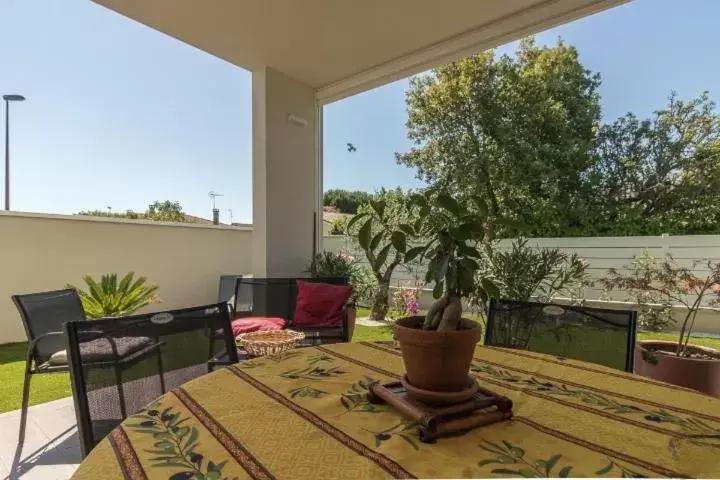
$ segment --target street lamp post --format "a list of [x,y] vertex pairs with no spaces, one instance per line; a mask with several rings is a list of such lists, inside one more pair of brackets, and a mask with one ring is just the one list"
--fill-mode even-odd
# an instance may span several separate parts
[[18,102],[26,100],[22,95],[8,94],[2,97],[5,102],[5,211],[9,210],[10,206],[10,165],[9,142],[9,106],[10,102],[16,101]]

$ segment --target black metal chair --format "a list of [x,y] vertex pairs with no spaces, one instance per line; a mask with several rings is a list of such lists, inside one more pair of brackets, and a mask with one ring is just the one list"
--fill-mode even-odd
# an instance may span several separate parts
[[[167,391],[208,372],[209,365],[218,355],[224,355],[234,363],[238,361],[230,326],[230,320],[227,303],[223,303],[171,311],[89,321],[70,321],[65,324],[68,357],[81,449],[84,457],[106,435],[124,419]],[[223,338],[215,342],[213,356],[208,356],[207,343],[207,331],[225,331]],[[154,342],[147,344],[137,339],[152,338]]]
[[65,373],[69,371],[67,360],[63,325],[66,321],[75,320],[85,320],[85,315],[80,298],[74,289],[61,290],[13,296],[11,298],[19,312],[25,330],[28,343],[24,379],[19,436],[19,442],[23,444],[26,425],[32,375],[50,373]]
[[[336,327],[326,327],[307,325],[299,325],[294,323],[294,317],[297,294],[297,278],[265,278],[243,277],[238,279],[236,284],[234,309],[236,318],[243,317],[279,317],[288,321],[286,328],[305,333],[305,339],[297,346],[304,347],[332,343],[349,342],[349,333],[347,309],[343,312],[342,323]],[[328,277],[326,278],[299,278],[304,281],[340,285],[348,285],[348,279],[341,277]]]
[[625,371],[632,372],[636,331],[636,311],[615,310],[563,305],[535,303],[509,300],[491,300],[485,335],[485,345],[521,349],[595,363]]
[[234,301],[233,297],[235,294],[237,281],[239,278],[243,278],[243,275],[221,275],[220,278],[218,290],[218,295],[217,302],[228,302],[232,306],[234,305]]

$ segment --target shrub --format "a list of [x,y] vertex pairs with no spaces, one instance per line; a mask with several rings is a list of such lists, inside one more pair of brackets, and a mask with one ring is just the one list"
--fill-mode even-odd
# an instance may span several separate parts
[[[677,345],[676,354],[681,356],[689,354],[687,346],[694,327],[696,316],[705,299],[709,298],[706,306],[720,306],[720,262],[713,262],[709,260],[694,261],[691,268],[680,267],[670,254],[663,259],[655,257],[647,249],[642,255],[634,257],[632,264],[624,267],[629,273],[621,273],[614,269],[609,269],[607,277],[599,281],[608,292],[616,289],[625,290],[646,315],[641,318],[641,327],[648,329],[661,329],[667,327],[669,323],[675,323],[671,308],[676,305],[682,305],[685,310]],[[699,266],[708,273],[701,277],[693,273]],[[647,316],[647,308],[654,308],[656,311]],[[668,312],[660,316],[657,312]]]
[[330,226],[328,234],[331,235],[346,235],[347,219],[343,217],[339,217],[334,219],[330,222]]
[[[481,278],[492,278],[498,289],[498,298],[525,301],[533,300],[543,303],[551,302],[559,296],[574,298],[582,296],[582,288],[589,283],[588,263],[575,254],[569,255],[558,248],[529,248],[527,239],[520,238],[513,242],[509,250],[498,249],[497,243],[486,243],[481,250],[480,267],[476,274]],[[485,317],[487,306],[485,300],[478,295],[472,295],[471,302]]]
[[371,271],[366,267],[361,266],[344,248],[338,253],[328,251],[319,253],[315,255],[308,269],[308,271],[313,278],[334,277],[343,277],[348,279],[349,283],[353,288],[353,301],[358,304],[365,305],[369,304],[375,291],[377,283]]
[[71,285],[67,287],[75,289],[80,297],[86,316],[92,318],[115,317],[129,315],[148,305],[162,302],[156,295],[159,286],[147,283],[146,277],[134,278],[134,272],[129,272],[118,282],[117,274],[103,274],[99,283],[89,275],[84,275],[83,280],[89,289],[87,291]]

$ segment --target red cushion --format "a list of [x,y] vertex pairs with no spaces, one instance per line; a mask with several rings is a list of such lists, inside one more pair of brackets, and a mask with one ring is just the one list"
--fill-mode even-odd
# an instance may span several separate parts
[[233,320],[232,325],[231,323],[233,335],[237,336],[242,333],[246,333],[258,331],[271,331],[282,330],[286,325],[286,320],[279,317],[242,317]]
[[352,294],[352,287],[347,285],[335,285],[322,283],[308,282],[297,280],[298,291],[294,315],[293,324],[300,326],[327,327],[337,327],[342,324],[344,307]]

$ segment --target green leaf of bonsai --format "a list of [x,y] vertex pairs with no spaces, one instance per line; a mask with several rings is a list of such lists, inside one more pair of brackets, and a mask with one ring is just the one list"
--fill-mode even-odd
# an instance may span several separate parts
[[348,230],[358,221],[363,218],[367,217],[370,213],[364,212],[356,215],[351,218],[346,227],[347,231]]
[[450,196],[446,194],[440,194],[436,199],[437,204],[444,209],[456,216],[459,216],[461,211],[461,207],[459,203],[455,199]]
[[465,244],[462,244],[458,245],[458,252],[462,255],[468,256],[469,257],[480,258],[481,256],[480,252],[475,248],[471,246]]
[[377,256],[374,266],[373,266],[375,270],[381,270],[386,261],[392,244],[389,244],[384,247],[380,251]]
[[404,258],[405,262],[409,262],[413,260],[425,251],[425,247],[419,246],[421,247],[414,247],[408,250],[405,254]]
[[383,200],[379,200],[381,201],[372,201],[371,204],[372,207],[378,215],[379,217],[383,217],[387,203]]
[[442,296],[444,289],[444,283],[445,282],[441,281],[440,282],[436,282],[436,283],[433,289],[433,298],[438,299]]
[[465,268],[472,271],[479,270],[480,266],[477,261],[467,257],[465,257],[460,259],[460,264]]
[[391,236],[391,240],[393,247],[399,252],[404,254],[407,249],[407,245],[406,236],[403,232],[399,231],[394,231]]
[[399,229],[403,231],[406,235],[413,236],[415,235],[415,229],[411,225],[404,223],[398,226]]
[[379,245],[385,234],[385,232],[381,231],[373,237],[370,243],[369,248],[370,251],[375,251]]
[[483,217],[487,217],[489,212],[487,204],[483,198],[479,196],[476,195],[472,197],[476,206],[477,206],[478,210]]
[[358,241],[361,247],[366,250],[369,249],[371,238],[370,239],[372,223],[372,218],[369,218],[360,228],[358,235]]
[[437,265],[435,269],[434,276],[435,282],[438,283],[443,281],[447,272],[449,260],[448,256],[444,256]]
[[408,205],[411,207],[416,205],[422,207],[427,207],[428,205],[426,198],[423,195],[415,193],[417,194],[412,194],[409,199]]

